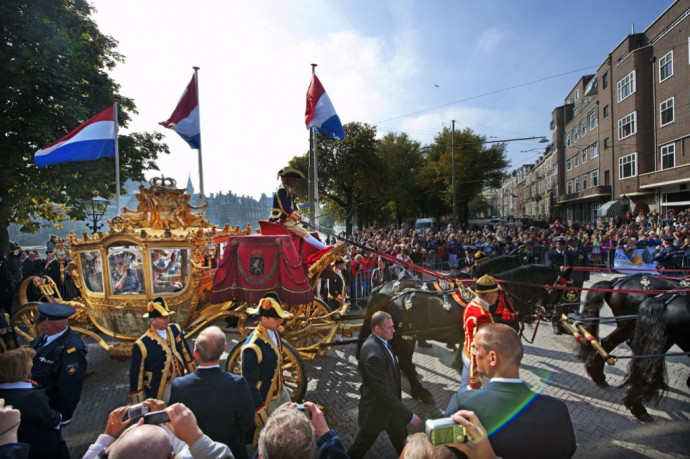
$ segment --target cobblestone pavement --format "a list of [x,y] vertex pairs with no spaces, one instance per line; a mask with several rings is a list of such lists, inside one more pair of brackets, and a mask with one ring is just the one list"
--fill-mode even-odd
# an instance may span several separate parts
[[[574,341],[565,335],[555,336],[548,325],[539,327],[533,344],[526,344],[521,374],[526,383],[566,402],[573,420],[578,447],[575,457],[586,458],[665,458],[690,457],[690,398],[686,380],[690,371],[690,360],[686,357],[671,357],[667,359],[669,389],[659,405],[647,407],[655,422],[647,424],[638,422],[622,405],[624,390],[618,387],[626,372],[627,360],[620,360],[615,367],[607,366],[605,370],[610,386],[605,389],[597,387],[587,376],[582,364],[574,357]],[[73,457],[81,457],[105,426],[109,412],[127,401],[129,363],[111,360],[106,352],[90,341],[89,368],[81,401],[75,413],[72,424],[64,433]],[[354,345],[333,347],[327,355],[305,363],[309,381],[306,399],[324,406],[328,424],[339,433],[346,448],[352,444],[357,431],[358,391],[360,380],[354,355]],[[432,342],[433,347],[415,352],[414,360],[423,383],[434,395],[437,405],[425,405],[409,397],[407,381],[403,378],[403,402],[424,419],[439,417],[458,385],[459,377],[450,367],[454,354],[441,343]],[[395,458],[396,453],[384,432],[369,453],[368,458]],[[228,330],[228,348],[238,341],[239,335],[233,330]],[[631,354],[626,345],[615,352],[619,355]],[[602,324],[602,336],[613,328]],[[607,316],[608,308],[602,308],[602,316]],[[609,275],[596,275],[594,281]]]

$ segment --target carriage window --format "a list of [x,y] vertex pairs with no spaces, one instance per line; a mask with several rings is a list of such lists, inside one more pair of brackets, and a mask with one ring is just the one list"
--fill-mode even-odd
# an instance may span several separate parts
[[150,254],[152,281],[154,294],[177,292],[182,290],[186,287],[189,277],[189,249],[171,248],[158,248],[150,250]]
[[104,293],[103,274],[103,267],[101,253],[98,249],[89,251],[80,252],[80,260],[82,277],[84,286],[90,291],[96,293]]
[[140,247],[134,246],[117,246],[108,248],[108,257],[110,280],[110,286],[112,294],[144,294],[145,290],[143,273],[142,254]]

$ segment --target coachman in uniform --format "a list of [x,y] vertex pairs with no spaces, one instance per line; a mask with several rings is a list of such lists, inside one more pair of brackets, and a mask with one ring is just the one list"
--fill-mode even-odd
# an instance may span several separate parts
[[309,220],[301,216],[297,209],[296,199],[293,189],[297,180],[305,178],[303,173],[291,167],[286,167],[277,172],[281,180],[281,185],[273,195],[273,202],[269,221],[281,224],[293,234],[301,238],[307,243],[318,249],[329,248],[311,235],[301,223],[309,223]]
[[243,345],[241,353],[241,360],[242,374],[248,382],[253,401],[255,413],[255,425],[257,434],[263,426],[272,412],[285,402],[291,401],[290,396],[284,385],[282,370],[282,347],[278,330],[284,319],[293,318],[293,314],[283,310],[279,297],[275,293],[271,292],[262,297],[256,308],[246,310],[250,314],[259,316],[259,323]]
[[130,368],[130,400],[132,404],[139,403],[149,398],[167,401],[169,399],[171,382],[175,377],[184,375],[186,371],[192,373],[196,367],[189,347],[178,324],[170,324],[170,316],[175,312],[169,310],[163,298],[159,297],[148,303],[148,312],[142,317],[150,319],[151,325],[147,332],[133,344]]
[[39,314],[36,322],[42,333],[29,344],[36,352],[33,361],[31,379],[40,385],[44,387],[52,408],[60,412],[63,426],[69,423],[80,399],[83,382],[87,367],[86,355],[88,351],[87,346],[79,334],[71,329],[68,324],[68,318],[76,312],[73,307],[59,303],[42,303],[37,306]]

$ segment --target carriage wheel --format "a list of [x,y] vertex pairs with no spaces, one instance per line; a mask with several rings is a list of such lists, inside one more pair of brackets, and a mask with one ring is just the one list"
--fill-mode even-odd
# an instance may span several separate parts
[[29,302],[20,306],[18,310],[14,314],[11,321],[18,338],[24,341],[28,344],[40,334],[40,331],[38,327],[34,322],[39,315],[37,306],[41,303],[35,302]]
[[289,310],[296,315],[294,319],[290,319],[289,323],[285,324],[286,332],[290,334],[290,341],[297,349],[306,348],[319,343],[325,342],[330,330],[325,328],[320,331],[314,331],[306,333],[303,335],[299,332],[312,324],[316,325],[333,324],[333,319],[327,315],[331,312],[330,307],[323,301],[315,298],[311,303],[292,308]]
[[[306,392],[308,382],[303,362],[301,357],[295,348],[289,343],[281,339],[282,349],[283,349],[282,356],[283,361],[282,366],[284,383],[293,401],[298,403],[302,401]],[[241,350],[244,340],[240,340],[229,353],[226,361],[225,370],[235,374],[241,374]]]

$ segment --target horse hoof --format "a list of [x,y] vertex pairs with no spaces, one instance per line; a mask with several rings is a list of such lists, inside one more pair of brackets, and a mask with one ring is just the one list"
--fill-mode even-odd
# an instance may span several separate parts
[[635,417],[641,422],[645,422],[643,423],[652,422],[654,421],[654,420],[652,416],[645,412]]
[[609,386],[608,382],[604,379],[600,380],[594,380],[595,384],[600,387],[603,388],[608,388]]
[[654,420],[652,416],[648,414],[644,406],[634,406],[631,404],[625,403],[626,408],[628,408],[633,415],[641,422],[653,422]]

